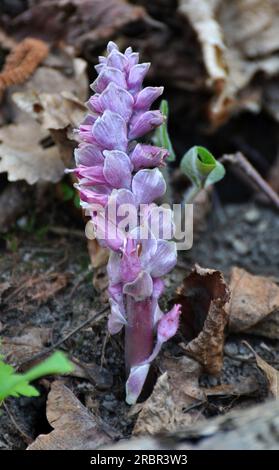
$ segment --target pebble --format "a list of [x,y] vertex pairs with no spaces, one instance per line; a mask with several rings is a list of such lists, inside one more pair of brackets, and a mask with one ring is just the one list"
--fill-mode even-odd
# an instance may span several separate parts
[[235,240],[232,240],[232,245],[235,251],[240,255],[246,255],[250,250],[247,244],[241,240],[237,239],[233,239]]
[[225,353],[226,353],[231,356],[234,356],[238,354],[238,345],[234,342],[229,342],[225,344],[224,349]]
[[266,231],[268,227],[268,222],[265,220],[264,220],[258,225],[257,229],[259,233],[260,232],[261,233]]
[[207,380],[208,380],[209,385],[213,387],[217,386],[219,381],[218,382],[218,378],[213,376],[208,376]]
[[260,217],[260,212],[255,208],[253,208],[249,210],[244,214],[244,220],[249,223],[252,224],[253,224],[259,221]]

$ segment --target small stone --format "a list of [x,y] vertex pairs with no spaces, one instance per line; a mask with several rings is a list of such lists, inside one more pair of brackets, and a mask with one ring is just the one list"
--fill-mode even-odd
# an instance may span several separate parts
[[249,248],[246,243],[238,239],[234,239],[232,242],[232,245],[235,251],[240,255],[245,255],[250,251]]
[[245,221],[251,224],[253,224],[259,221],[260,217],[260,213],[256,208],[252,208],[245,213],[244,218]]
[[208,382],[211,387],[214,387],[218,385],[218,378],[213,376],[208,376]]
[[226,353],[230,356],[234,356],[238,354],[238,347],[236,343],[234,342],[229,342],[225,344],[224,349],[225,353]]
[[261,233],[266,231],[268,228],[268,222],[265,220],[263,220],[258,226],[257,228],[258,232],[262,232]]

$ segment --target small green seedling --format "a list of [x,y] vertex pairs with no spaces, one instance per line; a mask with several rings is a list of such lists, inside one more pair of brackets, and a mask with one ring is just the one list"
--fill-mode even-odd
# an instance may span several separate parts
[[63,374],[71,372],[74,368],[73,364],[70,362],[62,352],[55,352],[54,354],[40,364],[35,366],[25,373],[21,374],[16,373],[14,368],[10,365],[5,363],[0,356],[0,404],[8,397],[16,397],[23,396],[32,397],[39,396],[39,391],[29,383],[43,376],[58,374]]
[[180,164],[181,171],[191,180],[193,186],[189,191],[185,202],[190,203],[201,189],[207,188],[209,186],[214,184],[222,179],[225,174],[225,167],[218,161],[214,157],[207,149],[201,146],[194,146],[184,154]]
[[168,156],[166,161],[171,162],[175,161],[176,157],[170,138],[168,132],[167,125],[168,123],[169,109],[167,100],[163,100],[161,101],[160,110],[163,115],[164,115],[165,119],[164,123],[159,126],[156,130],[153,136],[153,143],[157,146],[167,149],[169,153],[169,156]]

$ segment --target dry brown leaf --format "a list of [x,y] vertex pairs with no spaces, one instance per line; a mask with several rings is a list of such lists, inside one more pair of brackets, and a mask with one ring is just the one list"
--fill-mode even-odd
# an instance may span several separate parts
[[225,45],[224,45],[221,27],[215,19],[214,15],[216,4],[216,0],[202,0],[198,3],[194,0],[179,0],[178,12],[189,20],[196,33],[202,49],[204,63],[211,83],[221,82],[225,82],[228,73],[224,56]]
[[[83,102],[85,101],[88,95],[88,80],[86,72],[87,64],[82,58],[73,58],[70,56],[63,57],[50,55],[44,65],[39,67],[26,83],[20,87],[15,87],[14,92],[27,93],[35,92],[38,96],[42,93],[51,94],[58,94],[66,92],[77,97],[77,98]],[[32,103],[22,101],[22,102],[19,101],[24,111],[31,113]]]
[[215,100],[211,103],[210,116],[214,124],[219,124],[232,113],[245,106],[253,110],[259,108],[258,98],[251,100],[241,97],[241,93],[249,83],[257,72],[262,71],[268,76],[275,76],[279,70],[279,37],[277,33],[279,25],[279,5],[277,0],[237,0],[233,1],[227,0],[202,0],[198,3],[194,0],[180,0],[178,10],[190,23],[195,31],[200,43],[209,83],[215,91]]
[[111,440],[109,436],[102,430],[95,416],[90,413],[67,387],[59,381],[55,381],[52,385],[51,390],[48,396],[47,405],[47,418],[50,425],[55,429],[47,435],[39,435],[33,443],[28,448],[28,450],[92,450],[97,448],[102,445],[108,444]]
[[263,359],[258,355],[250,345],[250,344],[245,341],[243,343],[252,351],[254,355],[256,360],[257,366],[261,369],[265,376],[268,384],[268,388],[270,396],[274,398],[279,398],[279,371],[275,369],[275,368],[271,366]]
[[263,335],[275,339],[279,337],[279,287],[268,277],[253,275],[240,268],[234,267],[231,272],[230,284],[231,294],[231,299],[228,307],[229,313],[229,330],[232,332],[246,332]]
[[29,302],[34,302],[38,304],[44,303],[67,285],[69,278],[69,273],[51,272],[52,273],[45,272],[47,273],[37,274],[25,278],[19,279],[17,284],[11,291],[9,295],[5,298],[5,302],[14,308],[23,309]]
[[64,165],[60,157],[56,145],[48,148],[43,148],[40,142],[47,136],[42,131],[40,125],[32,121],[28,121],[20,124],[11,124],[0,129],[0,173],[7,172],[9,181],[26,180],[29,184],[33,184],[39,181],[43,181],[58,182],[62,177],[64,173]]
[[96,239],[88,239],[87,244],[89,255],[93,268],[97,268],[106,265],[109,255],[108,249],[101,247]]
[[27,112],[41,124],[44,129],[57,129],[55,130],[63,129],[70,125],[73,128],[77,128],[84,117],[87,109],[85,105],[74,95],[70,92],[64,91],[60,93],[39,93],[35,90],[31,90],[26,92],[18,92],[13,94],[13,98],[15,102],[23,111]]
[[26,10],[15,18],[9,21],[7,26],[7,30],[12,32],[18,37],[22,38],[29,34],[31,29],[33,34],[50,42],[55,42],[62,39],[68,43],[73,44],[78,50],[85,43],[90,42],[91,49],[96,44],[98,47],[101,41],[105,42],[119,31],[125,26],[129,24],[145,18],[146,14],[145,9],[130,4],[125,0],[41,0],[35,2]]
[[244,377],[240,382],[236,382],[228,384],[222,384],[209,388],[203,388],[204,393],[208,397],[215,396],[234,396],[238,397],[243,396],[248,396],[257,392],[259,388],[259,384],[255,377]]
[[178,359],[168,358],[164,358],[162,367],[165,372],[159,377],[152,393],[143,405],[136,422],[133,432],[134,435],[142,435],[147,434],[152,435],[169,432],[176,432],[179,428],[184,428],[203,418],[200,412],[192,408],[206,401],[206,398],[198,383],[201,372],[201,366],[191,358],[185,356]]
[[51,329],[49,328],[29,327],[24,330],[20,336],[10,337],[2,336],[1,343],[0,347],[1,351],[8,363],[18,364],[27,361],[33,357],[36,353],[40,352],[48,346],[51,339]]
[[[49,64],[39,67],[32,77],[17,91],[13,93],[12,98],[19,108],[41,123],[44,129],[63,129],[68,126],[77,127],[85,114],[86,108],[83,102],[87,99],[88,93],[88,80],[86,72],[87,64],[83,59],[62,56],[60,59],[62,66],[60,70],[56,70],[54,61],[60,57],[49,56]],[[66,62],[63,68],[63,61]]]
[[[86,107],[84,103],[88,95],[88,80],[86,72],[87,63],[83,60],[79,58],[73,58],[65,54],[61,56],[51,55],[44,67],[40,67],[29,80],[12,95],[13,102],[17,104],[16,115],[16,121],[20,123],[26,120],[26,112],[32,121],[34,119],[40,123],[43,132],[46,130],[50,132],[52,139],[56,145],[57,150],[65,166],[68,167],[72,165],[73,151],[78,138],[74,131],[83,119],[86,113]],[[55,69],[60,65],[59,70]],[[60,62],[56,63],[59,58]]]
[[178,290],[178,296],[176,301],[182,305],[182,331],[185,337],[189,342],[184,348],[187,354],[188,354],[202,364],[206,372],[213,374],[219,373],[222,367],[223,362],[224,332],[228,319],[228,314],[225,306],[230,297],[229,290],[220,271],[209,269],[205,269],[195,264],[195,267],[189,276],[185,278],[182,285]]

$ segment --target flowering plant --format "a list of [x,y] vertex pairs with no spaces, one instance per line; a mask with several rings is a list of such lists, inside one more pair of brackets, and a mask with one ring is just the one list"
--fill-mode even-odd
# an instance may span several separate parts
[[[164,123],[164,115],[158,110],[150,110],[150,106],[163,93],[163,87],[150,87],[142,88],[142,83],[150,65],[146,63],[139,64],[139,54],[134,52],[129,48],[122,54],[115,43],[109,42],[107,49],[108,57],[100,57],[96,68],[98,75],[91,87],[95,93],[88,101],[89,113],[79,127],[80,144],[75,152],[76,168],[73,170],[79,181],[76,186],[80,194],[81,204],[91,216],[99,242],[112,250],[108,264],[109,290],[111,311],[108,322],[109,333],[116,334],[125,326],[125,357],[127,373],[126,400],[129,404],[135,403],[141,392],[149,370],[151,362],[159,352],[161,345],[177,332],[180,312],[180,305],[175,305],[166,315],[159,309],[158,300],[164,288],[162,277],[176,265],[176,244],[163,237],[163,232],[167,228],[171,238],[173,229],[172,210],[154,205],[154,200],[162,196],[167,188],[164,178],[158,167],[165,166],[168,150],[134,141]],[[134,209],[135,215],[132,222],[127,223],[123,209],[128,205]],[[117,208],[117,215],[114,219],[111,215],[111,207]]]

